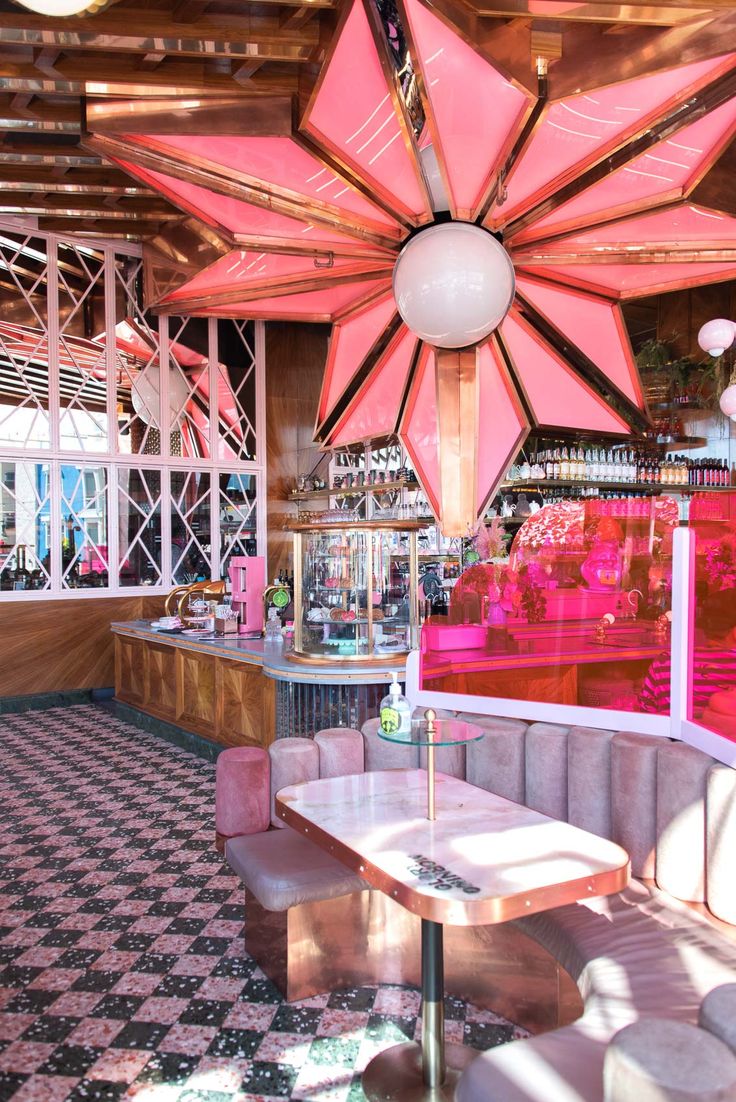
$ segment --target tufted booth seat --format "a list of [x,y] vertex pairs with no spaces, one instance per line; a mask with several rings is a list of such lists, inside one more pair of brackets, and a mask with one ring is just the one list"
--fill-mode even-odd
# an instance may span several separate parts
[[[700,1003],[714,988],[736,981],[736,929],[736,889],[732,858],[736,848],[736,772],[681,742],[637,734],[462,714],[458,717],[484,726],[486,738],[445,756],[439,768],[479,786],[617,841],[631,854],[633,881],[625,892],[527,917],[493,930],[492,936],[517,930],[557,961],[576,983],[581,999],[575,1021],[570,1014],[557,1029],[551,1021],[531,1038],[499,1046],[478,1057],[460,1079],[455,1102],[603,1102],[603,1062],[606,1048],[617,1031],[640,1018],[657,1017],[697,1024]],[[350,882],[351,874],[307,842],[299,855],[285,844],[282,856],[277,839],[297,837],[289,829],[245,832],[243,820],[230,814],[240,836],[227,841],[227,858],[254,898],[291,916],[302,909],[302,899],[328,909],[349,898],[356,901],[348,923],[341,912],[341,926],[360,923],[358,899],[380,896]],[[277,775],[279,787],[322,774],[320,765],[336,776],[344,753],[344,772],[417,766],[417,751],[379,740],[376,719],[362,727],[363,759],[354,732],[327,732],[312,740],[278,740],[270,749],[270,776]],[[328,984],[334,976],[327,949],[319,960]],[[264,917],[246,906],[246,947],[249,927]],[[264,820],[263,799],[251,796],[246,801]],[[487,985],[494,989],[494,963],[488,963]],[[336,744],[326,752],[320,744],[333,736]],[[365,942],[352,947],[353,954],[364,952]],[[317,926],[328,929],[322,911]],[[301,997],[295,987],[287,997]]]

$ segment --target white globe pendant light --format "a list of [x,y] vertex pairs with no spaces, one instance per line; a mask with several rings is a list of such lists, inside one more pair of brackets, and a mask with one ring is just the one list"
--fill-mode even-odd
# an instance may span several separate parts
[[66,17],[81,14],[87,11],[95,11],[104,6],[105,0],[16,0],[16,3],[33,12],[54,17]]
[[736,336],[736,327],[732,321],[718,318],[708,321],[700,329],[698,333],[698,343],[701,349],[715,357],[722,355],[726,349],[730,347]]
[[721,409],[724,414],[736,422],[736,382],[732,382],[722,393],[719,400],[719,404]]
[[445,222],[423,229],[410,239],[399,255],[393,272],[393,291],[399,313],[411,332],[433,345],[444,348],[460,348],[475,344],[487,337],[506,316],[514,297],[515,285],[513,265],[505,249],[490,233],[474,224],[459,222]]

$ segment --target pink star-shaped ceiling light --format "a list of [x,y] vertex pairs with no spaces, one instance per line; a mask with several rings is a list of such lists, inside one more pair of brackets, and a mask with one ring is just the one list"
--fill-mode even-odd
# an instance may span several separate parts
[[158,103],[127,117],[104,101],[89,108],[90,144],[207,225],[210,250],[196,267],[183,248],[168,244],[169,284],[154,306],[167,313],[334,322],[314,435],[325,448],[399,436],[446,534],[463,534],[481,513],[530,431],[588,433],[600,439],[624,437],[646,425],[645,403],[621,312],[620,300],[736,276],[736,217],[693,201],[692,192],[736,133],[736,54],[722,54],[650,72],[556,100],[532,94],[423,0],[398,0],[410,61],[400,72],[372,0],[348,0],[308,103],[295,122],[291,100],[259,110],[258,100],[219,106],[195,100],[175,113]]

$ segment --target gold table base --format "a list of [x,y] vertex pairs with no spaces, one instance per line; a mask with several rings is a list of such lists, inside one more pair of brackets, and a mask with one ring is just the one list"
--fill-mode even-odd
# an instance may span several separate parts
[[479,1055],[477,1051],[462,1045],[448,1044],[444,1045],[445,1075],[442,1085],[432,1088],[424,1082],[422,1067],[422,1052],[420,1044],[407,1042],[391,1047],[373,1058],[364,1070],[362,1077],[362,1088],[369,1102],[452,1102],[459,1077],[463,1070]]

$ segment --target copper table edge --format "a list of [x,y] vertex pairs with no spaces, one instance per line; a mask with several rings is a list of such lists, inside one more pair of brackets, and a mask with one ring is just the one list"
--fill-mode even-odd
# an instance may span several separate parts
[[560,906],[621,891],[628,886],[630,879],[630,859],[617,868],[536,889],[531,893],[522,893],[486,900],[464,900],[436,898],[424,895],[368,862],[344,843],[294,810],[288,801],[277,795],[275,801],[276,814],[289,826],[310,838],[321,848],[376,888],[422,918],[443,924],[459,926],[493,925],[552,909]]

